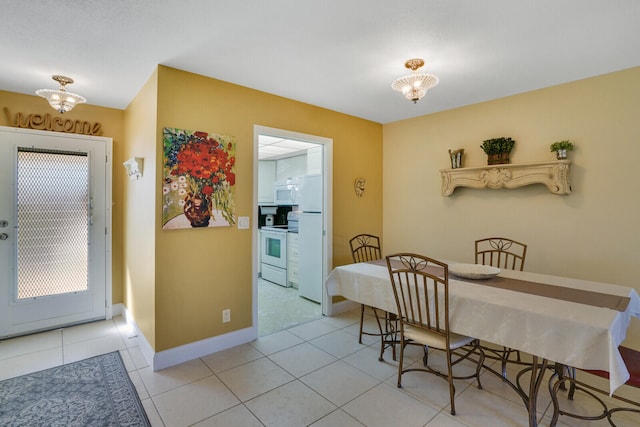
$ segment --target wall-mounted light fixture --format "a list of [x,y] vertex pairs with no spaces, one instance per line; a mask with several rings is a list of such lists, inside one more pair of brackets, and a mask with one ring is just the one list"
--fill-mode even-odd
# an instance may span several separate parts
[[136,180],[142,177],[143,165],[143,158],[139,157],[132,157],[123,163],[126,170],[128,176],[130,180]]

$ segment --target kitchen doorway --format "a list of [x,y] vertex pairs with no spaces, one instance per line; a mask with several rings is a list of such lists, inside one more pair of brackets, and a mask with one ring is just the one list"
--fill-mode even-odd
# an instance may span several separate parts
[[332,139],[256,125],[254,129],[254,176],[253,269],[253,324],[257,336],[264,336],[318,318],[327,313],[328,299],[324,290],[324,282],[329,271],[331,248],[331,177]]

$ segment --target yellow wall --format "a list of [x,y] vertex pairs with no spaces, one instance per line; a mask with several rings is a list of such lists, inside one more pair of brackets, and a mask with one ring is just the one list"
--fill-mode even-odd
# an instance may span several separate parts
[[[259,125],[333,138],[334,185],[333,192],[334,216],[334,263],[348,263],[350,256],[346,242],[353,234],[365,231],[382,234],[382,185],[380,173],[382,165],[382,125],[228,83],[166,67],[161,65],[158,69],[158,89],[155,168],[158,172],[155,178],[155,275],[156,327],[155,352],[248,327],[252,325],[252,235],[250,230],[239,230],[235,227],[198,229],[162,230],[161,205],[162,127],[172,127],[234,136],[237,144],[236,182],[234,198],[237,216],[253,216],[253,125]],[[368,179],[368,188],[364,198],[356,198],[352,184],[359,175]],[[231,308],[231,322],[221,324],[221,310]],[[255,226],[256,218],[251,217],[251,225]]]
[[132,181],[127,179],[124,184],[122,203],[124,207],[124,242],[122,256],[124,263],[124,303],[152,348],[156,342],[155,294],[155,200],[157,185],[156,175],[157,71],[151,77],[127,108],[125,115],[125,137],[127,142],[124,152],[124,159],[135,157],[143,157],[143,174],[141,178]]
[[[482,237],[506,236],[529,244],[525,270],[621,284],[634,287],[640,291],[640,229],[637,218],[640,211],[637,170],[640,151],[640,67],[417,118],[388,124],[383,127],[383,220],[385,251],[415,251],[439,258],[473,262],[473,241]],[[570,139],[576,148],[570,153],[572,194],[565,196],[552,195],[544,186],[538,185],[508,190],[456,189],[452,197],[441,197],[440,169],[450,168],[447,149],[465,148],[464,166],[486,166],[486,156],[479,147],[483,140],[502,136],[512,136],[517,142],[511,157],[511,163],[549,161],[555,158],[548,148],[553,141]],[[626,344],[640,349],[640,321],[633,319]]]
[[[253,125],[259,125],[326,137],[333,139],[333,265],[348,263],[351,259],[347,241],[354,234],[365,232],[382,235],[382,125],[210,78],[160,66],[125,111],[81,104],[64,117],[102,123],[104,135],[113,138],[113,303],[124,303],[155,352],[251,326],[252,304],[252,231],[233,228],[162,231],[161,216],[162,127],[174,127],[233,135],[237,144],[236,184],[234,190],[237,216],[251,216],[251,225],[256,226],[253,211]],[[44,114],[55,112],[39,97],[0,91],[0,106],[6,106],[14,116],[16,112]],[[144,157],[144,173],[141,179],[130,182],[125,176],[122,162],[133,156]],[[364,197],[356,198],[352,183],[359,177],[367,178],[367,190]],[[223,325],[220,320],[223,307],[232,309],[232,321]],[[9,126],[9,121],[3,112],[0,116],[0,125]]]
[[[73,110],[63,115],[58,113],[50,107],[46,100],[41,97],[21,94],[0,90],[0,106],[3,110],[0,114],[0,126],[14,126],[16,113],[48,115],[52,117],[61,117],[65,119],[87,121],[92,123],[99,122],[102,126],[103,132],[100,136],[112,138],[113,144],[112,197],[113,201],[112,224],[112,304],[123,303],[123,288],[122,281],[123,267],[121,254],[123,245],[122,235],[123,213],[121,200],[122,196],[122,187],[124,179],[124,170],[122,166],[124,145],[124,111],[84,104],[79,105]],[[5,108],[10,112],[8,118]]]
[[[640,152],[640,105],[640,67],[624,71],[404,121],[382,125],[220,81],[161,66],[125,111],[86,105],[79,106],[64,116],[103,123],[104,135],[113,138],[113,303],[124,302],[156,352],[243,328],[251,325],[251,231],[234,228],[161,231],[161,169],[162,127],[175,127],[235,135],[237,145],[236,214],[251,217],[253,209],[253,124],[328,137],[334,139],[333,204],[333,266],[350,262],[347,240],[358,232],[383,233],[384,253],[410,249],[443,258],[472,262],[473,240],[491,235],[504,235],[529,243],[526,270],[618,283],[636,287],[640,269],[639,229],[635,220],[640,207],[634,172]],[[513,164],[554,159],[547,146],[558,139],[571,139],[577,147],[571,154],[573,195],[555,196],[539,185],[512,190],[489,190],[457,189],[451,198],[440,196],[440,169],[449,167],[447,149],[465,148],[465,166],[483,165],[487,161],[479,146],[485,138],[509,135],[518,141],[512,156]],[[39,97],[0,91],[0,105],[16,112],[45,114],[54,111]],[[130,156],[145,157],[144,177],[137,181],[126,181],[121,163]],[[355,196],[352,182],[360,176],[367,178],[367,191],[362,199]],[[630,346],[640,347],[640,328],[635,318],[629,331]],[[232,322],[222,325],[220,312],[224,308],[232,309]],[[0,125],[12,125],[4,113],[0,115]]]

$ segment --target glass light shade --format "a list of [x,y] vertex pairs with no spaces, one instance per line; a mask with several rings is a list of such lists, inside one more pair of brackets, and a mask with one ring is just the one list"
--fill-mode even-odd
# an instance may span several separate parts
[[430,74],[421,74],[413,71],[410,75],[396,79],[392,84],[392,89],[403,93],[406,98],[415,103],[426,95],[427,90],[435,86],[439,83],[438,77]]
[[59,90],[41,89],[36,91],[37,95],[47,99],[51,107],[61,113],[67,112],[73,109],[78,104],[86,102],[85,98],[77,94],[71,93],[64,90]]

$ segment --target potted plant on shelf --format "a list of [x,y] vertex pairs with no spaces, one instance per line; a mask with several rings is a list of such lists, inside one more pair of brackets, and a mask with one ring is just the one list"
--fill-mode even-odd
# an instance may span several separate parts
[[483,141],[481,147],[488,156],[488,165],[509,163],[509,155],[514,146],[516,141],[509,137],[500,137],[498,138],[494,138]]
[[550,152],[556,152],[556,157],[558,160],[567,159],[567,151],[573,151],[573,144],[568,140],[563,140],[561,141],[556,141],[550,145]]

